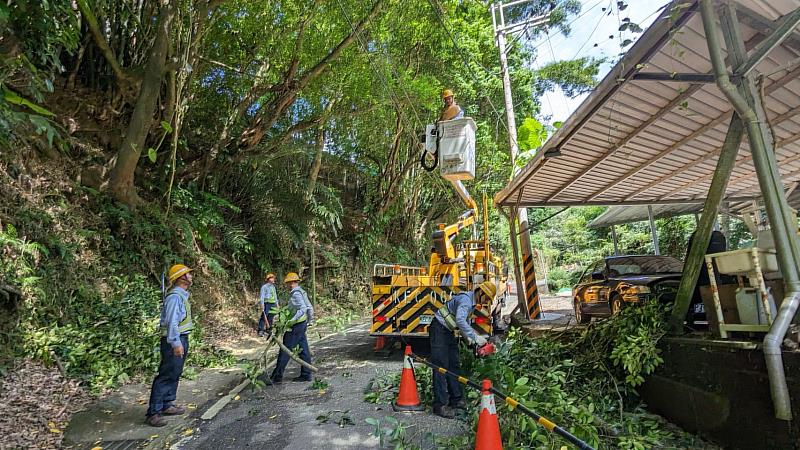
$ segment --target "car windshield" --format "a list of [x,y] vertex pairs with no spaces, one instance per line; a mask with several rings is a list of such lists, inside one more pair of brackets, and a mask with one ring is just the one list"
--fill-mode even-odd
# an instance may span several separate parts
[[609,258],[607,261],[610,276],[629,275],[649,275],[663,273],[678,273],[683,271],[683,263],[673,257],[661,256],[630,256],[628,257]]

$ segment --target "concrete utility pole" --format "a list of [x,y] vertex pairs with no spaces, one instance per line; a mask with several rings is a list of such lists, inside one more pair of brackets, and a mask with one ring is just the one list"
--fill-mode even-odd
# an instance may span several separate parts
[[[507,24],[505,20],[505,9],[511,7],[528,3],[533,0],[517,0],[506,4],[500,3],[495,3],[491,5],[494,32],[499,50],[504,90],[504,100],[507,119],[511,161],[515,176],[519,170],[515,164],[518,150],[516,126],[506,50],[506,37],[527,30],[527,28],[545,24],[549,21],[549,15],[526,19],[520,22]],[[527,212],[526,208],[519,208],[517,217],[519,228],[518,234],[524,272],[524,287],[522,283],[519,260],[515,257],[515,273],[517,280],[517,295],[519,307],[528,319],[539,319],[541,315],[541,310],[534,266],[534,261],[530,237]],[[512,223],[511,232],[511,239],[516,255],[517,241],[517,230]],[[508,218],[513,221],[513,215]]]

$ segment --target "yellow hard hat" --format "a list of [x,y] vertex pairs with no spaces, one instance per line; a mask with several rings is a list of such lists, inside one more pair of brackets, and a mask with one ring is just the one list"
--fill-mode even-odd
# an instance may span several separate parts
[[298,274],[294,272],[289,272],[291,273],[288,273],[284,280],[284,283],[294,282],[298,282],[302,281]]
[[483,281],[475,290],[482,290],[485,295],[489,297],[490,300],[494,300],[497,291],[497,287],[493,282],[489,281]]
[[444,89],[442,92],[442,99],[449,97],[453,97],[454,96],[454,92],[450,89]]
[[186,266],[182,264],[175,264],[169,269],[168,274],[168,278],[170,283],[174,283],[175,281],[193,270]]
[[271,278],[275,279],[276,277],[274,273],[267,273],[265,277],[265,280],[269,280]]

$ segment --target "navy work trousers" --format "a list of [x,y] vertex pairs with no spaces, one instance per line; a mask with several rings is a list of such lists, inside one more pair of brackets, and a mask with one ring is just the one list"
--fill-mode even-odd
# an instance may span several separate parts
[[258,331],[265,331],[265,315],[266,317],[266,322],[268,322],[270,330],[272,329],[275,314],[271,313],[272,309],[272,304],[268,303],[264,303],[264,312],[260,315],[258,326]]
[[[453,332],[447,328],[434,317],[429,328],[431,355],[430,360],[432,364],[446,369],[461,376],[458,342]],[[434,396],[433,407],[440,407],[446,405],[455,405],[463,399],[463,393],[462,386],[453,377],[442,374],[433,370],[433,392]]]
[[[292,326],[290,330],[284,333],[283,340],[284,345],[292,351],[299,345],[300,347],[299,357],[304,361],[311,364],[311,356],[308,345],[306,334],[307,326],[307,322],[304,321]],[[290,358],[282,349],[278,356],[276,366],[270,378],[278,381],[282,380],[284,372]],[[311,379],[311,371],[304,366],[301,366],[300,376],[307,379]]]
[[184,357],[178,357],[174,355],[172,345],[167,342],[166,337],[161,338],[160,346],[161,360],[157,375],[154,379],[152,385],[147,416],[158,414],[163,410],[173,405],[176,398],[178,385],[189,349],[188,334],[179,335],[184,349]]

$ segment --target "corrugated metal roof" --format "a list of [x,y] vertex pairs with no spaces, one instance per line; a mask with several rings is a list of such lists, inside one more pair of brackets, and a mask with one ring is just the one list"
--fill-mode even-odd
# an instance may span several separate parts
[[[645,221],[649,219],[647,206],[612,206],[603,213],[588,224],[588,228],[600,228],[629,223]],[[685,204],[652,205],[654,218],[661,218],[692,214],[702,212],[704,206],[699,203]],[[752,201],[744,202],[726,203],[722,208],[722,212],[738,215],[743,210],[752,207]],[[788,195],[787,200],[790,206],[796,210],[800,208],[800,191],[794,190],[797,186],[793,184],[791,188],[792,192]]]
[[[633,79],[639,73],[685,73],[710,74],[712,69],[697,1],[676,0],[665,8],[661,15],[534,158],[495,198],[497,204],[528,206],[563,206],[698,203],[705,199],[733,109],[715,84]],[[793,34],[758,64],[753,73],[763,75],[764,102],[774,135],[778,163],[785,185],[800,180],[800,71],[800,36]],[[740,0],[736,2],[744,39],[749,50],[765,38],[764,22],[772,22],[800,7],[800,0]],[[727,202],[760,197],[760,192],[747,142],[744,138],[726,193]]]

